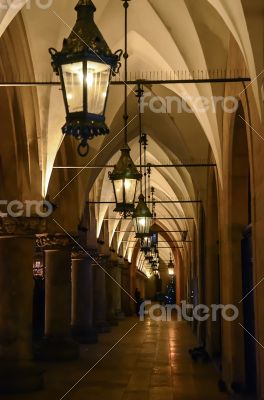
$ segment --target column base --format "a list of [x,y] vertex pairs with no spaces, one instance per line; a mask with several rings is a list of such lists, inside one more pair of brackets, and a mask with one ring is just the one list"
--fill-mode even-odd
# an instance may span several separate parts
[[93,344],[98,342],[98,337],[97,330],[93,327],[87,327],[73,326],[72,329],[72,334],[74,339],[81,344]]
[[115,315],[111,315],[107,318],[107,322],[112,326],[118,326],[118,319]]
[[98,321],[100,322],[96,322],[96,325],[95,323],[97,333],[109,333],[111,331],[110,324],[106,321]]
[[44,337],[37,347],[36,352],[36,357],[38,360],[59,362],[75,360],[79,358],[80,354],[79,344],[70,338]]
[[118,321],[121,321],[125,319],[125,314],[121,311],[117,311],[116,314],[116,318],[117,316]]
[[43,371],[33,363],[12,363],[1,361],[0,366],[0,393],[5,394],[24,393],[39,390],[43,388]]
[[127,317],[131,317],[135,315],[136,314],[136,310],[135,312],[132,312],[132,310],[126,310],[124,313],[126,318]]

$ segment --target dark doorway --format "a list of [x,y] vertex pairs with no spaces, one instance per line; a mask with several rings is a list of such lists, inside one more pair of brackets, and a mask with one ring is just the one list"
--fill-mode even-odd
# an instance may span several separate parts
[[255,335],[255,324],[254,301],[254,294],[253,290],[254,286],[253,273],[252,240],[252,226],[250,225],[244,230],[244,237],[241,243],[242,259],[242,269],[243,291],[243,295],[244,299],[243,303],[244,319],[244,326],[247,332],[244,337],[245,339],[245,347],[246,381],[246,389],[251,394],[256,394],[256,343],[254,339]]

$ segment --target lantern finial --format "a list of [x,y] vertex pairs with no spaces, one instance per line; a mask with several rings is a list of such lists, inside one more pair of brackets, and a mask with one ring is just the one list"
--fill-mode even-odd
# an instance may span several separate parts
[[84,6],[85,7],[90,8],[93,13],[96,11],[96,8],[93,2],[91,1],[93,0],[79,0],[75,8],[75,9],[77,12],[79,8]]
[[74,9],[77,11],[77,20],[73,29],[68,38],[64,39],[62,53],[66,53],[70,55],[81,52],[90,53],[94,55],[98,54],[98,62],[102,62],[101,57],[114,57],[109,47],[98,28],[94,21],[94,13],[96,10],[96,8],[91,0],[80,0]]

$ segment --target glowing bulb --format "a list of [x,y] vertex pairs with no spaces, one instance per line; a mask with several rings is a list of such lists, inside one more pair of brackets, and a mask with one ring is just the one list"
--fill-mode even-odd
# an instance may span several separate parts
[[73,96],[70,92],[68,95],[67,93],[67,98],[68,100],[72,100],[73,98]]
[[88,72],[87,75],[87,84],[90,89],[93,85],[94,81],[94,77],[92,72]]
[[78,71],[77,73],[79,81],[82,83],[83,81],[83,72],[79,70]]
[[[94,81],[94,77],[92,72],[88,72],[87,75],[87,84],[90,89],[93,85]],[[77,70],[77,71],[78,78],[81,84],[83,81],[83,76],[84,78],[83,71],[81,70]]]
[[139,224],[144,227],[145,227],[146,223],[145,218],[140,218],[139,220]]
[[129,190],[131,188],[131,184],[130,180],[126,179],[125,178],[125,182],[124,185],[126,190]]

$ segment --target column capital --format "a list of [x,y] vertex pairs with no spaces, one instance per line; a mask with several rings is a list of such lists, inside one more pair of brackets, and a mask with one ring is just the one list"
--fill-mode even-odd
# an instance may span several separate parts
[[96,249],[89,249],[82,245],[81,246],[75,245],[72,249],[71,258],[74,259],[83,259],[87,258],[91,259],[92,262],[94,258],[96,260],[98,257],[98,253]]
[[102,254],[99,253],[98,249],[94,248],[89,248],[83,245],[79,246],[75,244],[75,245],[72,250],[72,259],[76,259],[89,257],[92,260],[99,263],[101,262],[102,263],[107,262],[109,259],[110,255],[106,255]]
[[122,269],[127,270],[129,270],[132,264],[132,263],[127,260],[123,260],[125,261],[122,267]]
[[46,227],[47,219],[37,216],[25,217],[23,216],[19,217],[15,217],[7,216],[5,217],[0,217],[0,237],[5,237],[28,236],[33,236],[37,234],[40,234],[46,231]]
[[89,258],[89,254],[84,251],[84,249],[78,248],[73,248],[71,254],[71,255],[72,260],[82,260],[86,258]]
[[47,233],[43,233],[45,234],[37,234],[36,242],[38,247],[40,247],[44,249],[45,250],[50,250],[62,248],[68,248],[73,247],[74,243],[73,238],[72,240],[70,236],[64,234],[58,233],[53,234]]
[[108,264],[109,263],[110,255],[104,254],[100,254],[96,248],[89,248],[85,246],[81,245],[80,248],[76,243],[73,247],[72,252],[72,259],[76,259],[89,258],[96,263],[100,264],[103,266]]
[[109,263],[110,255],[104,254],[99,254],[97,261],[100,266],[106,269],[107,267],[108,269]]
[[110,260],[110,266],[113,268],[118,268],[119,265],[118,260]]

